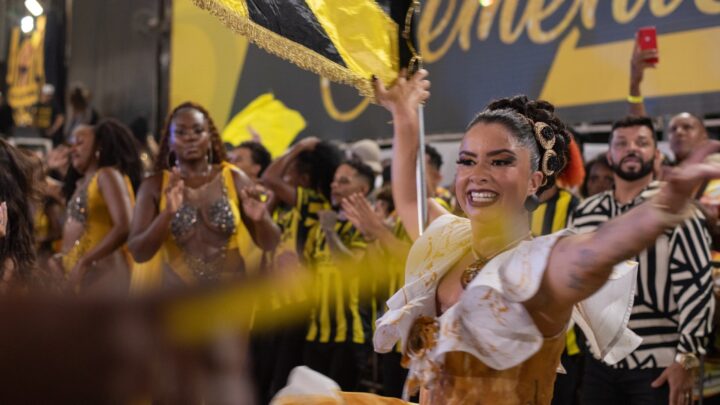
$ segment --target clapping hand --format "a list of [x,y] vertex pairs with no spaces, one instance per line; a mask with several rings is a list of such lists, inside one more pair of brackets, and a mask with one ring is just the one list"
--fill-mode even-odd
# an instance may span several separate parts
[[184,182],[181,177],[178,169],[174,168],[170,175],[168,184],[165,190],[166,200],[166,209],[171,214],[175,214],[179,210],[183,203],[184,199]]
[[245,214],[249,219],[255,222],[262,220],[267,213],[268,197],[267,189],[259,185],[254,185],[252,186],[247,186],[240,191],[240,196],[242,200],[242,207]]
[[378,238],[377,231],[384,226],[381,220],[374,211],[371,205],[363,195],[356,193],[342,200],[341,204],[346,216],[352,223],[363,235],[367,240],[372,240]]

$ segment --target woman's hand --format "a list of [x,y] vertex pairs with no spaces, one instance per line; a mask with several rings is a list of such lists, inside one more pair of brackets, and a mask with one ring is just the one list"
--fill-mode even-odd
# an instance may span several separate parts
[[242,207],[245,214],[252,222],[257,222],[263,219],[268,212],[268,194],[266,189],[258,184],[253,186],[247,186],[240,191],[240,196],[242,200]]
[[378,103],[394,114],[401,110],[406,110],[415,111],[420,104],[425,102],[430,96],[429,90],[431,85],[430,81],[425,79],[428,75],[428,71],[422,68],[410,78],[406,79],[406,70],[402,71],[395,84],[391,88],[386,89],[383,83],[378,79],[374,77],[375,96]]
[[183,203],[184,199],[184,182],[181,177],[178,169],[174,168],[170,174],[167,187],[164,191],[166,198],[166,210],[173,215],[179,210]]

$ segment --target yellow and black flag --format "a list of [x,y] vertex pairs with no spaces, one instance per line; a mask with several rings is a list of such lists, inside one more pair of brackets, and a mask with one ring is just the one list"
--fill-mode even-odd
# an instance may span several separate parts
[[357,88],[362,95],[371,97],[373,93],[371,78],[374,74],[387,85],[393,84],[400,69],[410,64],[414,50],[410,41],[411,35],[410,31],[412,11],[416,8],[414,0],[193,0],[196,5],[217,16],[226,26],[267,51],[291,62],[303,69],[313,72],[333,81],[351,85]]

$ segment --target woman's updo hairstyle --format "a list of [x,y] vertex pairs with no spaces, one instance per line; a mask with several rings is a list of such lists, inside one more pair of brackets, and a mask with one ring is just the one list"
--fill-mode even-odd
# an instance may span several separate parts
[[531,166],[533,171],[542,171],[544,178],[541,186],[538,190],[537,195],[554,186],[557,177],[565,167],[569,159],[569,150],[570,138],[565,125],[554,113],[555,108],[550,102],[539,100],[529,100],[525,94],[508,98],[500,99],[493,101],[471,121],[467,128],[468,131],[478,123],[494,123],[501,124],[512,133],[520,144],[531,152]]

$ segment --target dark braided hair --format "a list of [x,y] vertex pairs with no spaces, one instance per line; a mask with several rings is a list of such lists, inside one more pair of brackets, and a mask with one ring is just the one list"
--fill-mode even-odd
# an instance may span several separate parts
[[155,172],[161,172],[164,170],[168,170],[175,165],[174,153],[170,152],[170,128],[173,120],[180,111],[185,110],[195,110],[201,113],[204,117],[207,124],[211,142],[212,158],[211,164],[219,164],[227,160],[227,154],[219,133],[208,111],[203,107],[196,103],[188,101],[181,104],[176,107],[171,111],[166,120],[161,136],[158,156],[155,165]]
[[33,218],[31,212],[31,200],[40,194],[33,184],[34,170],[32,161],[19,150],[0,138],[0,202],[5,202],[7,206],[7,224],[5,237],[0,239],[0,276],[4,270],[5,261],[11,260],[21,279],[28,280],[34,268],[36,260]]
[[550,154],[544,167],[554,173],[547,175],[543,173],[545,180],[536,193],[539,194],[555,185],[556,178],[566,166],[569,159],[569,151],[570,139],[565,125],[555,114],[555,108],[551,103],[541,100],[530,100],[524,94],[509,98],[498,99],[490,103],[487,108],[475,117],[468,126],[467,130],[479,123],[495,123],[503,125],[506,129],[512,133],[517,141],[531,152],[531,166],[533,171],[542,170],[545,151],[540,140],[535,137],[535,123],[542,123],[546,125],[540,133],[545,143],[554,140],[554,144],[551,149],[554,155]]
[[336,169],[343,161],[343,154],[339,147],[332,143],[327,141],[322,141],[317,144],[313,150],[307,150],[300,153],[296,159],[297,169],[300,174],[307,174],[310,180],[310,188],[320,193],[329,201],[331,197],[331,186]]
[[[99,153],[98,160],[98,168],[109,167],[114,167],[121,173],[129,178],[134,191],[137,191],[141,183],[143,170],[138,141],[134,137],[128,127],[116,119],[108,118],[101,121],[92,128],[94,136],[94,148]],[[75,191],[77,181],[82,175],[75,170],[71,165],[65,178],[63,190],[66,199],[70,199]]]

